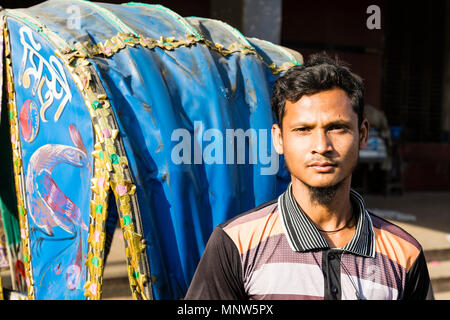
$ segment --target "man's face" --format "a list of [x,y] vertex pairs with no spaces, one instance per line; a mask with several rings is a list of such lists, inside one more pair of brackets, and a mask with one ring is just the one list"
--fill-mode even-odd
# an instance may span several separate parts
[[285,107],[285,112],[282,121],[282,131],[276,123],[272,128],[272,134],[275,150],[284,156],[286,164],[292,176],[310,187],[330,187],[338,184],[346,179],[350,179],[358,160],[359,149],[366,146],[368,135],[368,120],[363,121],[360,130],[358,130],[358,118],[352,107],[351,102],[345,91],[336,88],[311,95],[304,95],[295,103],[287,101]]

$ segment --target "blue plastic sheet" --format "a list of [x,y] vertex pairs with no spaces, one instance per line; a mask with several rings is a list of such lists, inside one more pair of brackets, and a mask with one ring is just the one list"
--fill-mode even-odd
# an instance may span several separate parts
[[[91,3],[83,1],[48,1],[23,11],[36,19],[74,47],[77,42],[102,43],[121,32],[157,39],[164,38],[186,39],[187,35],[204,39],[191,46],[180,46],[171,50],[156,47],[151,49],[138,45],[121,49],[109,57],[96,54],[90,61],[106,92],[114,113],[135,185],[152,280],[154,299],[179,299],[184,296],[212,230],[218,224],[277,196],[285,189],[288,179],[283,163],[272,147],[270,129],[274,121],[270,105],[272,85],[279,75],[269,65],[295,64],[299,62],[279,47],[258,39],[248,39],[230,26],[219,21],[194,17],[184,19],[165,7],[135,3],[119,5]],[[59,225],[45,228],[38,223],[30,224],[31,240],[36,249],[32,254],[37,298],[83,299],[83,263],[77,288],[73,289],[74,269],[72,261],[77,256],[76,241],[82,241],[82,260],[86,259],[86,243],[89,212],[90,183],[93,145],[93,128],[83,98],[65,68],[60,72],[66,76],[71,96],[58,120],[54,120],[59,100],[42,113],[43,104],[33,86],[39,86],[39,79],[30,77],[30,87],[24,86],[24,45],[21,36],[28,27],[26,22],[9,17],[8,24],[12,45],[12,53],[18,109],[28,107],[40,124],[37,133],[26,132],[27,136],[37,134],[32,141],[27,141],[22,130],[22,154],[26,175],[30,170],[31,159],[38,149],[49,144],[66,146],[78,156],[78,162],[65,158],[42,177],[33,176],[37,189],[54,185],[79,208],[80,221],[65,229]],[[27,32],[41,46],[39,58],[51,63],[50,57],[54,57],[50,43],[38,32]],[[206,45],[206,41],[227,48],[234,45],[242,49],[226,55]],[[80,13],[79,25],[76,30],[68,26],[67,19],[74,19],[73,12]],[[34,192],[26,190],[31,213],[37,200]],[[78,140],[69,134],[75,130],[80,134]],[[38,62],[36,56],[26,63]],[[77,9],[68,13],[68,5]],[[49,290],[57,285],[64,289]],[[78,145],[81,138],[85,150]],[[69,238],[53,242],[53,238]]]

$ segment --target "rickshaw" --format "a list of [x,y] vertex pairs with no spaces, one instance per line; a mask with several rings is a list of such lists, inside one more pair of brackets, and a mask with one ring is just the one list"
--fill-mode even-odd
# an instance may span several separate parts
[[229,25],[218,20],[196,17],[182,17],[165,6],[132,2],[120,4],[52,0],[24,9],[4,9],[0,11],[1,29],[0,59],[2,74],[0,138],[1,144],[0,198],[1,234],[0,266],[10,271],[13,288],[3,288],[1,298],[98,300],[102,297],[103,271],[111,237],[118,221],[123,236],[130,289],[133,299],[183,299],[213,227],[220,223],[279,195],[290,181],[282,162],[271,148],[270,129],[274,121],[269,101],[274,81],[291,66],[302,64],[302,54],[261,39],[246,37]]

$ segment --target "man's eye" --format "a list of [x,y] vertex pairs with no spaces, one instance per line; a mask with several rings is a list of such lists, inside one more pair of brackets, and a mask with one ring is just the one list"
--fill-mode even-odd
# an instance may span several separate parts
[[328,129],[331,131],[342,132],[347,130],[347,127],[339,125],[334,125],[336,126],[332,126]]
[[310,128],[305,127],[301,127],[299,128],[295,128],[294,131],[301,132],[306,132],[310,130]]

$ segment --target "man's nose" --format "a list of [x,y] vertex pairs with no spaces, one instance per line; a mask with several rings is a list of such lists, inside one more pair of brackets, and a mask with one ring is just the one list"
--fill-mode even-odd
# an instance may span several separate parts
[[315,153],[324,154],[331,151],[332,149],[332,145],[331,141],[324,130],[317,130],[313,135],[312,148],[312,152]]

